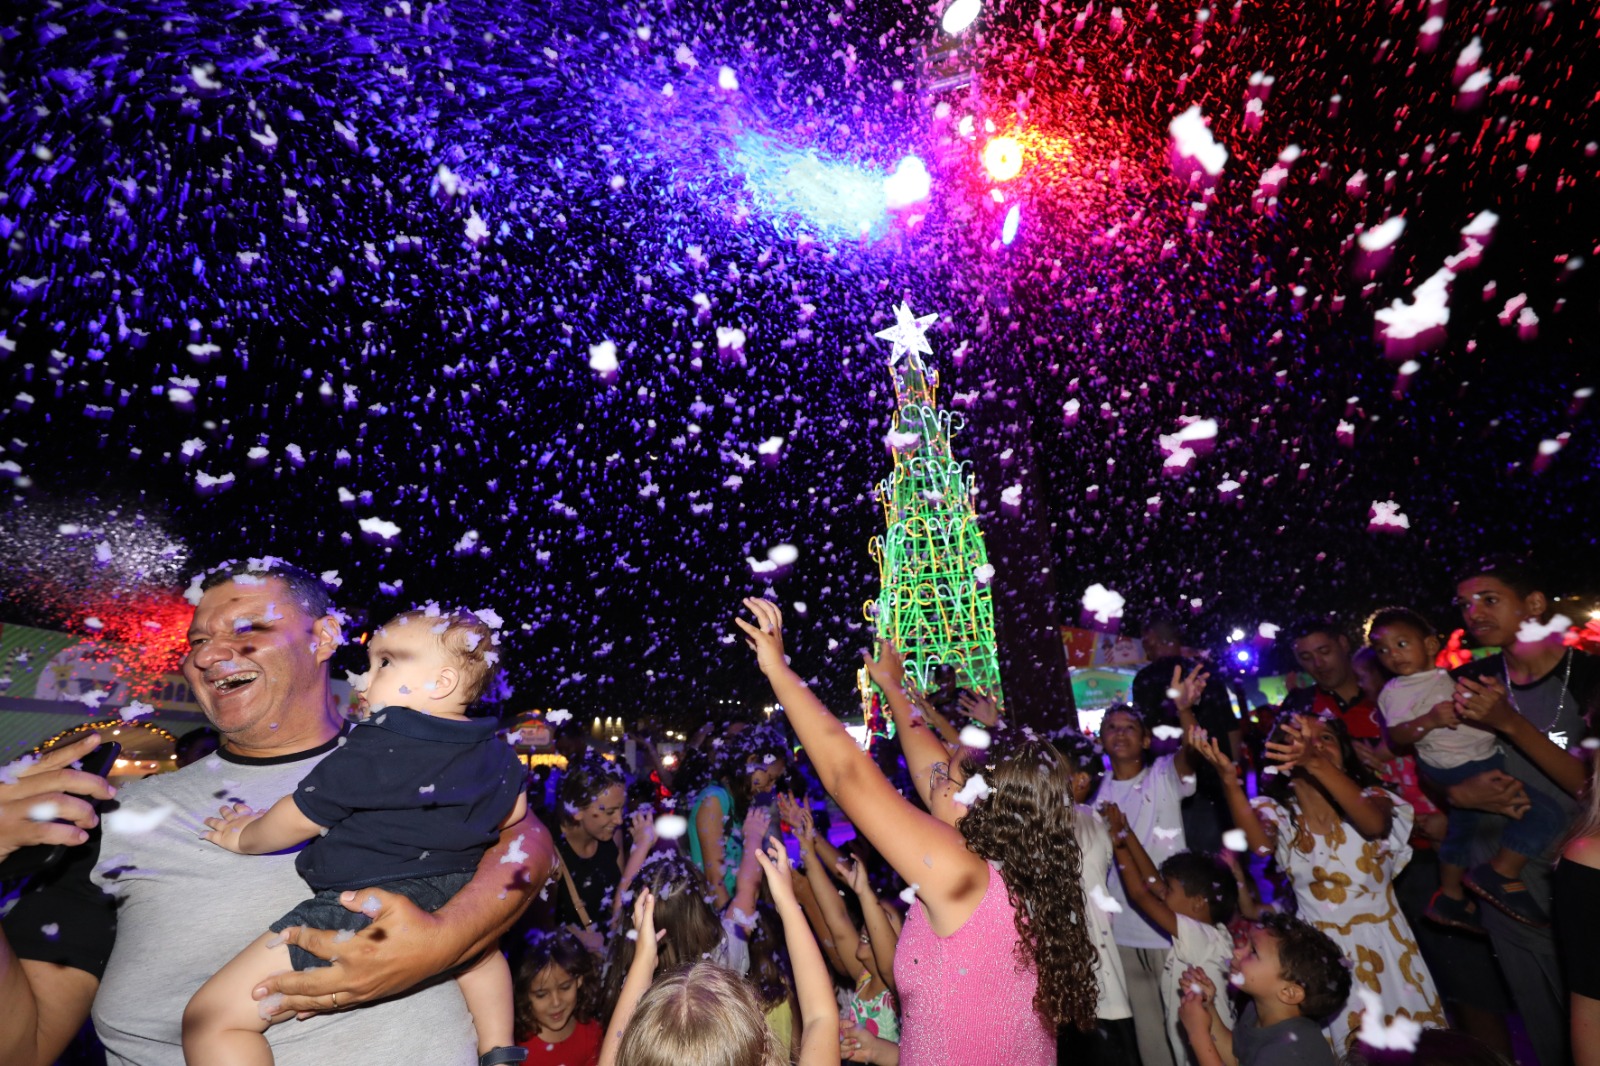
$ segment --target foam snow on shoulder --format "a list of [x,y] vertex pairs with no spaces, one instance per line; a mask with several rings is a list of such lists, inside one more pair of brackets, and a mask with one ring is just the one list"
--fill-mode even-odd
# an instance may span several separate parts
[[1197,104],[1175,117],[1169,125],[1174,155],[1181,158],[1193,160],[1212,178],[1220,174],[1229,158],[1229,152],[1214,139]]

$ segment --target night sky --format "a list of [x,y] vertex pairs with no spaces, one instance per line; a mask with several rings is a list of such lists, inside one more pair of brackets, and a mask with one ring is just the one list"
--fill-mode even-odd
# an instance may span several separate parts
[[[763,702],[747,653],[727,637],[739,596],[770,592],[790,615],[791,653],[827,699],[844,708],[878,578],[866,545],[883,523],[872,489],[890,470],[886,327],[899,300],[942,318],[930,334],[947,402],[971,420],[955,447],[978,471],[980,510],[1045,544],[1060,620],[1073,623],[1091,583],[1120,592],[1130,621],[1157,607],[1189,615],[1199,641],[1330,610],[1353,622],[1383,602],[1418,605],[1447,625],[1452,573],[1485,551],[1532,551],[1552,573],[1552,592],[1600,601],[1595,383],[1599,16],[1575,4],[992,4],[956,39],[940,32],[938,6],[895,3],[482,4],[18,3],[0,15],[0,283],[0,473],[13,484],[0,524],[6,618],[79,629],[87,616],[168,625],[172,590],[217,558],[278,554],[339,576],[338,600],[361,622],[433,598],[502,614],[518,705],[696,717],[724,697]],[[885,204],[882,179],[913,154],[931,174],[931,194],[912,205]],[[1022,174],[997,184],[980,161],[990,136],[1023,142]],[[751,567],[784,543],[799,561],[770,580]],[[1199,146],[1170,124],[1194,107]],[[1001,514],[1002,491],[1021,485],[1018,514]],[[996,588],[1036,585],[1033,575],[1000,573]]]

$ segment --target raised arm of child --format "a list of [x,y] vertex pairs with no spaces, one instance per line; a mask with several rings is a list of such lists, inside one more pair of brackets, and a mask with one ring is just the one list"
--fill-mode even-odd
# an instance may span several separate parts
[[[1173,669],[1170,688],[1175,694],[1174,701],[1178,714],[1180,727],[1185,735],[1197,724],[1192,709],[1199,703],[1209,678],[1202,665],[1196,665],[1186,677],[1180,664]],[[1180,745],[1174,759],[1174,768],[1181,777],[1189,777],[1195,773],[1188,746]]]
[[1148,919],[1170,935],[1176,935],[1179,923],[1176,914],[1154,890],[1160,883],[1158,871],[1136,836],[1130,831],[1124,815],[1116,804],[1104,803],[1099,809],[1107,824],[1113,843],[1115,861],[1129,902]]
[[726,849],[723,828],[724,813],[721,802],[718,796],[710,795],[701,802],[692,830],[697,834],[704,863],[703,869],[714,896],[714,905],[719,911],[726,908],[730,901],[725,882]]
[[908,883],[914,885],[936,934],[950,935],[973,914],[987,889],[990,871],[987,862],[970,850],[956,828],[920,810],[898,793],[837,719],[788,665],[783,646],[781,610],[769,601],[751,598],[743,601],[755,621],[736,620],[806,752],[824,788],[835,798],[852,824]]
[[664,930],[659,932],[654,928],[653,917],[655,900],[652,892],[646,887],[636,895],[633,908],[634,930],[637,936],[633,960],[621,988],[615,1008],[607,1026],[598,1066],[615,1066],[624,1033],[639,1002],[653,982],[658,959],[658,942]]
[[611,922],[611,929],[616,928],[623,909],[625,899],[633,882],[656,843],[655,816],[653,809],[645,807],[634,812],[630,819],[630,835],[632,842],[619,884],[613,894]]
[[312,821],[303,814],[291,795],[281,798],[265,811],[256,811],[241,802],[220,808],[219,817],[204,819],[208,830],[202,838],[234,853],[246,855],[259,855],[277,853],[317,837],[327,828]]
[[854,982],[859,976],[860,970],[854,956],[857,933],[816,849],[816,836],[809,812],[802,812],[799,825],[794,826],[800,842],[805,869],[805,878],[824,926],[819,932],[828,955],[828,961],[845,979]]
[[1179,1021],[1188,1038],[1197,1066],[1239,1066],[1233,1051],[1232,1032],[1223,1022],[1215,1006],[1216,988],[1201,967],[1189,967],[1181,977],[1182,998],[1179,1013]]
[[865,864],[859,860],[840,859],[835,868],[840,877],[857,895],[864,917],[867,934],[871,945],[875,975],[893,993],[898,995],[893,972],[893,961],[898,939],[898,935],[883,909],[870,882]]
[[1252,922],[1259,921],[1264,909],[1261,903],[1254,880],[1236,852],[1225,846],[1222,856],[1235,880],[1237,893],[1238,913],[1245,919]]
[[1252,853],[1263,855],[1272,855],[1276,847],[1276,833],[1274,828],[1264,823],[1251,804],[1240,780],[1237,768],[1233,762],[1222,750],[1218,741],[1209,737],[1203,728],[1196,726],[1189,730],[1186,739],[1187,745],[1218,770],[1233,821],[1246,834],[1246,842]]
[[755,914],[761,879],[761,871],[754,855],[761,847],[770,824],[771,810],[766,807],[754,807],[748,813],[743,824],[743,836],[746,846],[736,878],[735,894],[725,910],[738,922],[748,924]]
[[1387,798],[1364,791],[1347,773],[1336,766],[1320,749],[1308,744],[1302,728],[1302,721],[1298,716],[1295,722],[1283,724],[1282,730],[1286,740],[1279,742],[1269,741],[1265,746],[1268,757],[1278,762],[1282,772],[1287,773],[1298,767],[1325,790],[1330,798],[1365,840],[1378,840],[1388,835],[1394,806]]
[[793,890],[792,873],[787,853],[775,842],[764,852],[756,841],[750,849],[755,852],[764,874],[777,912],[782,922],[802,1023],[802,1040],[797,1061],[800,1066],[836,1066],[840,1063],[838,1007],[822,956],[801,912]]

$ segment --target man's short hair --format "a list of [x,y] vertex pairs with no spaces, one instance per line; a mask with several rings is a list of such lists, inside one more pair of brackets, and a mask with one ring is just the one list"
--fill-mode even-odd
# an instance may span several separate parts
[[1342,637],[1348,639],[1348,634],[1339,622],[1331,618],[1319,616],[1304,618],[1291,625],[1284,636],[1290,645],[1315,634],[1323,634],[1336,640]]
[[295,602],[314,620],[327,616],[334,610],[331,596],[324,582],[317,576],[286,560],[269,556],[258,559],[230,560],[219,563],[203,573],[191,588],[197,587],[201,593],[230,582],[259,583],[267,579],[276,579],[288,587]]
[[1369,641],[1376,630],[1397,625],[1409,627],[1425,638],[1439,636],[1436,627],[1424,616],[1418,612],[1402,606],[1387,606],[1374,611],[1364,624],[1363,632]]
[[434,606],[402,612],[384,624],[383,628],[400,624],[420,624],[428,627],[437,638],[452,663],[460,672],[462,680],[462,700],[470,708],[492,691],[499,672],[499,653],[495,647],[497,638],[494,630],[474,613],[464,609],[442,610]]
[[1160,875],[1177,883],[1191,896],[1204,899],[1208,902],[1212,924],[1227,924],[1233,917],[1237,908],[1237,887],[1231,871],[1218,857],[1204,852],[1184,851],[1170,856],[1159,867]]
[[1481,559],[1458,578],[1458,583],[1478,577],[1487,577],[1498,580],[1524,599],[1536,592],[1549,592],[1544,575],[1535,565],[1525,558],[1509,556],[1488,556]]
[[1263,916],[1259,924],[1273,935],[1277,943],[1280,975],[1283,980],[1299,985],[1305,994],[1300,1006],[1302,1016],[1321,1022],[1342,1009],[1349,999],[1352,983],[1350,966],[1338,945],[1324,933],[1303,920],[1287,914],[1271,913]]

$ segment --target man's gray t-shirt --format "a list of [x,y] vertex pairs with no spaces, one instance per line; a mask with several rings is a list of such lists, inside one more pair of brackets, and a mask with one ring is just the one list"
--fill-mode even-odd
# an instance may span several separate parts
[[[200,839],[204,821],[226,803],[242,802],[259,809],[290,793],[327,751],[276,760],[251,760],[213,755],[180,770],[131,784],[120,790],[118,810],[104,819],[104,836],[93,880],[119,898],[115,944],[93,1005],[92,1018],[111,1063],[132,1066],[184,1066],[180,1021],[190,997],[207,979],[311,892],[295,870],[295,855],[240,856]],[[278,1066],[322,1066],[337,1062],[363,1061],[438,1066],[472,1066],[477,1062],[475,1030],[455,981],[443,978],[397,999],[336,1014],[276,1024],[267,1033]]]

